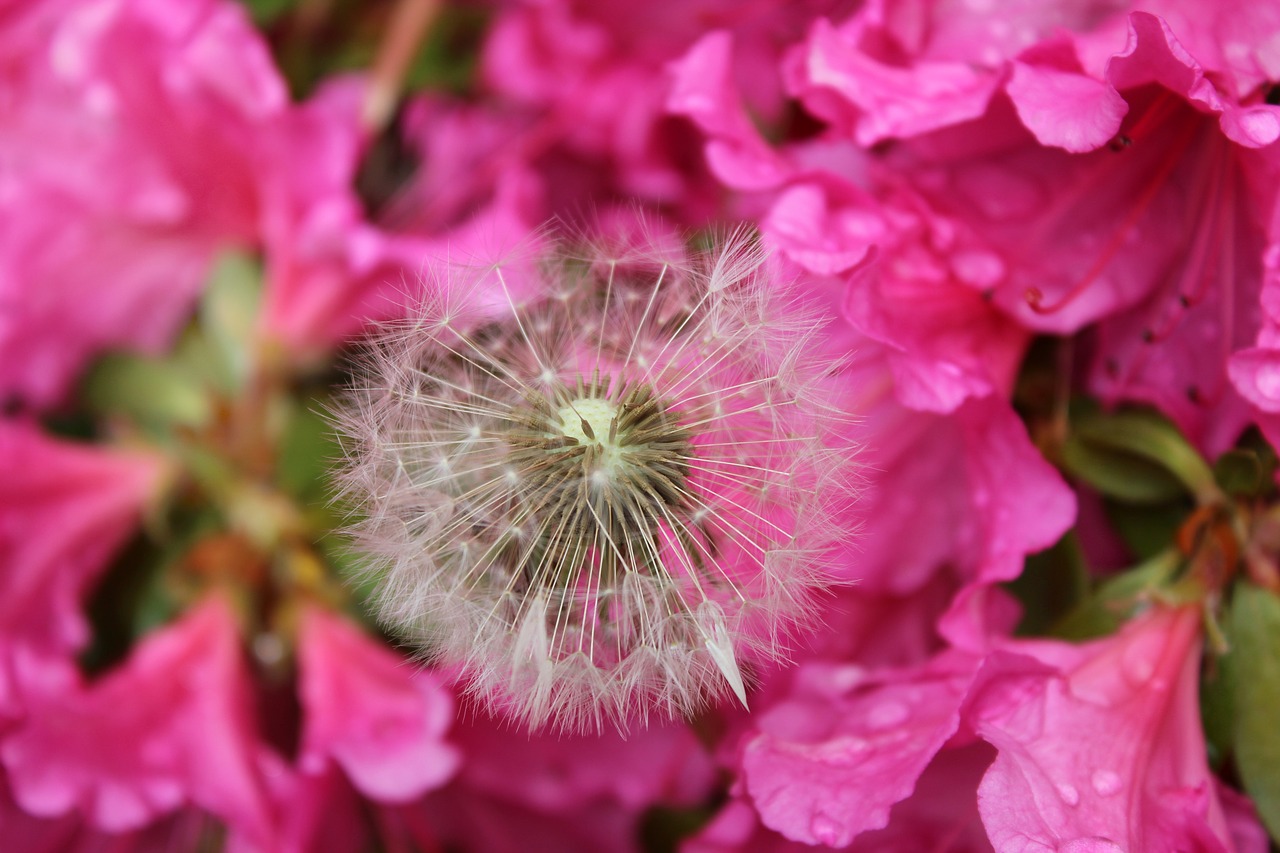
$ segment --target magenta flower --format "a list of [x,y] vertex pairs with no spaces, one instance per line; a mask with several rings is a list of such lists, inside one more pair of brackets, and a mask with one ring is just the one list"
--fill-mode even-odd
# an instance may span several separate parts
[[253,240],[259,207],[254,182],[257,138],[263,124],[286,105],[286,93],[262,42],[236,3],[192,0],[180,3],[51,2],[10,8],[0,24],[0,56],[8,70],[3,87],[6,117],[0,132],[0,291],[0,392],[43,406],[58,401],[89,357],[109,346],[156,351],[167,345],[187,314],[218,246]]
[[509,723],[480,714],[458,726],[453,734],[464,756],[458,775],[446,788],[427,797],[428,822],[440,828],[443,838],[465,849],[490,851],[565,850],[637,851],[636,830],[648,809],[660,806],[683,808],[702,803],[715,784],[714,766],[688,726],[676,725],[636,731],[624,739],[614,731],[584,736],[534,735],[511,727]]
[[0,466],[6,473],[0,481],[0,673],[0,722],[23,715],[27,689],[43,690],[63,682],[70,674],[64,665],[87,643],[88,631],[82,611],[84,598],[104,568],[107,560],[130,533],[156,489],[162,471],[157,458],[113,453],[49,439],[23,423],[0,422]]
[[760,733],[746,742],[742,759],[742,782],[764,824],[798,841],[844,847],[859,833],[887,826],[892,805],[910,796],[921,773],[960,725],[960,706],[978,661],[965,655],[945,655],[919,669],[870,674],[855,665],[808,665],[796,677],[796,687],[785,701],[775,703],[756,719]]
[[305,713],[298,766],[304,773],[321,774],[331,760],[338,764],[361,793],[373,799],[388,802],[407,802],[443,784],[456,770],[459,760],[457,750],[442,740],[453,719],[453,700],[436,675],[412,670],[403,659],[361,633],[351,622],[313,607],[304,613],[299,639],[301,701]]
[[0,750],[17,801],[27,813],[52,817],[77,809],[95,826],[111,833],[140,827],[189,803],[214,813],[260,845],[268,848],[275,829],[258,763],[259,746],[252,727],[248,677],[242,662],[237,626],[228,606],[215,596],[168,628],[148,635],[123,666],[91,684],[74,683],[60,690],[26,696],[27,717],[4,736]]
[[1126,626],[1118,635],[1078,647],[1049,642],[1012,645],[1049,666],[1042,674],[1021,672],[1001,677],[998,666],[975,700],[971,719],[978,734],[996,747],[998,755],[979,787],[979,809],[996,849],[1051,850],[1071,845],[1102,850],[1234,850],[1216,783],[1205,763],[1205,745],[1198,712],[1199,608],[1186,606],[1179,608],[1158,607]]

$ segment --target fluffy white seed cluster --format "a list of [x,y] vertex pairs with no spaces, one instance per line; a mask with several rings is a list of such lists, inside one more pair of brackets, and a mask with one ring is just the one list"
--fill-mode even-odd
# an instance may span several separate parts
[[434,271],[433,296],[410,321],[383,330],[367,349],[356,386],[338,416],[347,458],[339,482],[360,513],[352,532],[376,579],[378,613],[387,626],[417,641],[435,662],[460,669],[475,695],[527,723],[579,730],[689,712],[730,692],[746,703],[745,671],[783,654],[784,637],[824,584],[827,557],[846,531],[853,455],[844,418],[830,396],[839,365],[815,346],[823,318],[795,303],[750,235],[738,232],[707,253],[620,236],[584,249],[559,244],[531,262],[482,268],[446,267]]

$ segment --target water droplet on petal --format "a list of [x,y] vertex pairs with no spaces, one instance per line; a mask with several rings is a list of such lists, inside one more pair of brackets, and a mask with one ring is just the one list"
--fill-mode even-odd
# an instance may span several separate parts
[[1073,786],[1067,783],[1062,783],[1056,786],[1059,795],[1065,803],[1071,806],[1075,806],[1079,803],[1080,797],[1079,791]]
[[873,729],[881,729],[895,726],[906,720],[909,715],[909,710],[904,704],[894,701],[888,701],[874,707],[869,713],[867,719],[867,725]]
[[1093,773],[1091,780],[1092,787],[1101,796],[1111,796],[1119,792],[1123,787],[1123,780],[1116,772],[1109,770],[1098,770]]
[[1262,364],[1255,373],[1255,385],[1261,394],[1272,399],[1280,399],[1280,365],[1270,364]]

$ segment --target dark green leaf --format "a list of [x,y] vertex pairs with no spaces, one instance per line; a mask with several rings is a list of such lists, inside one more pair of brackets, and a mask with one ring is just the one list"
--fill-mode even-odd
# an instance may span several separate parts
[[1276,719],[1280,705],[1280,598],[1268,591],[1246,584],[1239,584],[1232,602],[1228,622],[1228,633],[1233,647],[1226,660],[1229,667],[1236,717],[1234,742],[1236,762],[1247,793],[1252,797],[1260,815],[1274,840],[1280,841],[1280,722]]
[[1242,449],[1232,449],[1221,455],[1214,463],[1214,477],[1219,486],[1228,494],[1245,497],[1257,495],[1266,485],[1262,462],[1254,451]]
[[1086,482],[1105,496],[1129,503],[1142,504],[1159,504],[1174,500],[1186,494],[1186,489],[1172,474],[1157,464],[1125,452],[1094,445],[1073,434],[1062,447],[1062,460],[1069,473]]
[[1181,556],[1170,548],[1128,571],[1113,577],[1104,583],[1090,596],[1084,600],[1054,627],[1052,634],[1068,639],[1083,640],[1114,633],[1136,605],[1151,593],[1160,588],[1174,575],[1181,561]]

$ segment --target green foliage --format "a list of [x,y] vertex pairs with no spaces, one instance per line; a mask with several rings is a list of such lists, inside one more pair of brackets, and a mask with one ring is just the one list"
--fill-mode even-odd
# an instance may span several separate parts
[[1210,503],[1220,495],[1212,470],[1202,457],[1170,422],[1157,414],[1142,410],[1126,410],[1110,414],[1085,414],[1072,424],[1072,431],[1062,449],[1063,462],[1069,472],[1088,483],[1104,495],[1127,503],[1146,504],[1166,502],[1186,493],[1193,495],[1199,503]]
[[1225,660],[1234,711],[1233,745],[1236,764],[1247,792],[1254,800],[1260,815],[1274,840],[1280,841],[1280,720],[1276,717],[1280,710],[1280,599],[1273,592],[1245,584],[1239,584],[1231,604],[1227,629],[1232,648]]

